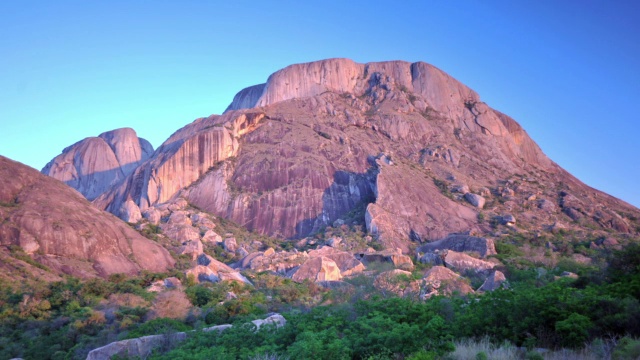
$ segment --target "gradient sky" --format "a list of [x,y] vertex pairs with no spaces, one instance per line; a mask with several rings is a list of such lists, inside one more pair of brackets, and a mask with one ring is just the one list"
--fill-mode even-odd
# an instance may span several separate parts
[[157,147],[179,128],[199,117],[222,113],[239,89],[265,81],[269,74],[290,64],[344,56],[359,62],[392,60],[423,61],[433,64],[477,91],[486,103],[518,120],[549,157],[588,184],[640,207],[640,110],[633,107],[640,101],[640,1],[547,0],[524,1],[272,1],[55,1],[0,1],[0,154],[40,169],[67,146],[87,137],[120,127],[131,127]]

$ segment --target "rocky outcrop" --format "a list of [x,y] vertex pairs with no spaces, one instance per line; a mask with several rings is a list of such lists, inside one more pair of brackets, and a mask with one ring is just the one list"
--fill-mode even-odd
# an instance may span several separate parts
[[357,260],[353,254],[345,251],[340,251],[328,246],[324,246],[319,249],[309,251],[308,256],[311,258],[324,256],[334,261],[338,267],[342,276],[348,276],[360,273],[365,270],[365,266],[358,260]]
[[138,357],[143,358],[151,354],[154,349],[164,346],[169,348],[183,341],[187,338],[187,333],[183,332],[179,332],[171,335],[152,335],[131,339],[114,342],[102,347],[90,351],[86,359],[89,360],[108,360],[114,357],[119,357],[134,358]]
[[449,250],[444,258],[444,263],[447,268],[452,268],[457,270],[461,272],[465,271],[482,272],[494,268],[496,264],[489,262],[474,258],[464,253]]
[[64,149],[62,153],[53,159],[42,169],[43,173],[64,182],[84,195],[87,199],[92,200],[124,179],[138,166],[153,154],[153,148],[149,142],[142,138],[138,138],[134,130],[129,128],[122,128],[101,134],[97,137],[90,137]]
[[376,276],[374,283],[375,288],[384,292],[389,292],[401,297],[404,297],[419,293],[420,289],[420,282],[413,280],[411,272],[398,269],[394,269],[392,270],[383,272]]
[[480,292],[494,291],[500,288],[508,288],[508,283],[506,280],[505,275],[501,272],[496,270],[488,276],[484,282],[477,291]]
[[194,279],[199,282],[207,282],[216,283],[222,281],[235,281],[251,285],[250,281],[236,270],[206,254],[202,254],[197,257],[197,265],[194,267],[186,271],[186,276],[193,276]]
[[401,249],[387,249],[387,250],[368,252],[355,253],[356,258],[366,264],[375,262],[382,263],[388,263],[392,264],[396,267],[403,270],[413,271],[414,265],[410,257],[406,255],[403,255]]
[[236,155],[239,147],[238,138],[259,125],[260,121],[264,118],[264,114],[242,114],[225,122],[218,122],[218,117],[213,117],[209,119],[201,119],[177,132],[160,146],[152,158],[139,167],[123,182],[119,185],[95,200],[95,204],[119,216],[124,216],[120,211],[121,205],[129,200],[134,201],[142,211],[153,205],[166,202],[181,189],[193,183],[221,161]]
[[[398,61],[362,64],[345,59],[331,59],[311,63],[293,65],[271,75],[266,83],[241,91],[223,115],[199,119],[177,131],[156,152],[121,183],[96,199],[95,204],[128,220],[135,211],[128,205],[126,213],[121,206],[131,201],[152,219],[157,218],[148,209],[180,195],[197,207],[240,224],[255,232],[283,238],[302,238],[334,224],[365,223],[367,231],[386,248],[399,248],[406,254],[416,246],[410,242],[423,243],[443,238],[452,233],[488,233],[492,230],[482,223],[483,214],[515,214],[520,228],[542,227],[557,220],[562,209],[570,216],[583,216],[596,225],[618,231],[634,231],[636,209],[587,187],[548,159],[514,120],[483,103],[475,92],[431,65]],[[584,204],[604,202],[603,207],[567,206],[561,209],[530,206],[537,197],[555,200],[561,183]],[[467,185],[452,193],[453,185]]]
[[[153,350],[163,346],[167,351],[186,339],[190,334],[186,332],[179,332],[172,334],[168,334],[152,335],[131,339],[114,342],[99,348],[90,351],[86,359],[89,360],[108,360],[116,357],[120,358],[124,357],[129,358],[145,358],[151,354]],[[265,325],[269,325],[276,329],[285,326],[287,321],[281,314],[273,313],[264,319],[258,319],[251,322],[258,331]],[[233,325],[225,324],[201,329],[204,332],[215,332],[219,333],[233,327]]]
[[456,294],[463,295],[473,293],[473,289],[467,284],[461,276],[446,267],[440,266],[434,266],[426,273],[422,279],[423,283],[423,291],[421,296],[424,300],[435,295],[447,295]]
[[4,220],[0,225],[0,246],[18,245],[33,258],[59,274],[68,274],[85,278],[98,276],[105,277],[115,273],[135,274],[142,270],[164,272],[173,266],[174,261],[166,250],[158,244],[143,237],[117,218],[92,206],[82,195],[64,184],[19,163],[0,156],[0,178],[4,180],[0,190],[0,216]]
[[337,264],[330,258],[323,256],[319,256],[308,259],[294,271],[291,277],[292,280],[300,282],[306,280],[310,280],[314,282],[327,281],[339,281],[343,277]]
[[494,243],[492,239],[485,238],[467,235],[460,235],[456,234],[454,235],[449,235],[443,239],[422,245],[416,250],[420,253],[434,252],[436,250],[452,250],[458,252],[470,252],[479,254],[482,258],[486,258],[488,256],[497,254]]

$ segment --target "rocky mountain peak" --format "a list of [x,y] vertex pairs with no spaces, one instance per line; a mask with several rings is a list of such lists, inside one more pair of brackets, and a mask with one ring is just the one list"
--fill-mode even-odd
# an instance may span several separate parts
[[49,162],[42,170],[43,173],[62,181],[82,193],[87,199],[92,200],[114,185],[121,181],[143,162],[153,154],[153,146],[146,140],[138,137],[135,131],[130,128],[122,128],[103,133],[96,137],[90,137],[76,143],[64,149],[62,153]]
[[286,100],[316,96],[325,92],[348,93],[361,97],[380,86],[387,90],[395,88],[421,95],[435,110],[444,111],[458,107],[461,102],[479,102],[479,97],[475,92],[437,68],[424,62],[411,63],[402,61],[375,62],[360,64],[348,59],[336,58],[289,66],[272,74],[265,84],[257,85],[244,89],[235,96],[227,111],[260,106],[265,106]]
[[282,238],[302,238],[339,224],[358,224],[385,247],[409,253],[414,245],[445,238],[452,234],[495,235],[495,224],[507,224],[510,228],[549,229],[557,223],[573,224],[578,228],[587,223],[602,230],[635,231],[632,215],[637,209],[585,185],[550,160],[515,120],[485,104],[475,92],[436,67],[422,62],[389,61],[360,64],[347,59],[330,59],[308,63],[292,65],[273,73],[266,82],[240,91],[225,113],[198,119],[178,130],[128,176],[95,199],[94,204],[128,221],[136,221],[148,210],[179,197],[203,210],[238,223],[255,232]]

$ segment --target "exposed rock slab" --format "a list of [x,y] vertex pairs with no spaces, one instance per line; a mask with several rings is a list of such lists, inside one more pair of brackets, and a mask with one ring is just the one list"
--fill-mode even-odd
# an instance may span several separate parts
[[101,134],[97,137],[90,137],[64,149],[62,153],[53,159],[42,169],[43,173],[64,182],[84,195],[87,199],[92,200],[125,178],[139,165],[150,157],[153,153],[153,149],[150,143],[142,138],[138,138],[134,130],[129,128],[122,128]]
[[466,271],[483,272],[487,270],[492,269],[496,266],[494,263],[489,262],[474,258],[464,253],[449,250],[445,256],[444,261],[445,265],[449,268],[453,268],[459,271]]
[[0,202],[15,204],[11,206],[0,206],[0,216],[5,220],[0,226],[0,244],[5,246],[18,245],[37,260],[58,272],[83,277],[108,276],[115,273],[133,274],[143,270],[162,272],[172,267],[174,261],[166,250],[158,244],[143,237],[117,218],[92,206],[82,195],[64,184],[40,173],[35,170],[0,156],[0,176],[3,180],[3,185],[0,189]]
[[306,280],[310,280],[314,282],[327,281],[337,281],[342,279],[342,275],[338,266],[332,259],[324,256],[319,256],[317,257],[309,258],[293,272],[290,279],[300,282]]
[[443,239],[422,245],[416,250],[419,252],[432,252],[436,250],[451,250],[459,252],[473,252],[477,253],[484,258],[488,256],[497,254],[493,240],[491,239],[466,235],[450,235]]

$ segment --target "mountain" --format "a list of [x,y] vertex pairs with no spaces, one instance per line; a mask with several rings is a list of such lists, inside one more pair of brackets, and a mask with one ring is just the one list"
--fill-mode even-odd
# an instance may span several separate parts
[[[0,178],[4,180],[0,190],[0,244],[16,253],[29,256],[50,272],[49,277],[64,274],[69,274],[84,278],[99,276],[104,277],[116,273],[134,274],[142,270],[158,272],[165,271],[173,266],[174,261],[163,247],[144,237],[114,216],[98,209],[89,202],[79,193],[64,184],[22,164],[0,156]],[[3,268],[40,270],[23,264],[19,256],[13,259],[3,250]],[[45,276],[36,274],[39,278]]]
[[54,158],[42,169],[43,173],[64,182],[84,195],[87,199],[92,200],[125,178],[139,165],[150,157],[153,153],[153,146],[146,140],[138,137],[134,130],[129,128],[121,128],[101,134],[97,137],[87,138],[64,149],[61,154]]
[[[413,63],[395,61],[360,64],[347,59],[329,59],[310,63],[292,65],[271,75],[266,82],[240,91],[223,114],[198,119],[177,131],[122,181],[101,188],[107,190],[94,200],[94,204],[128,221],[137,221],[146,210],[180,195],[199,208],[242,225],[254,232],[284,238],[301,238],[338,223],[357,219],[387,247],[410,251],[411,244],[441,239],[452,233],[469,233],[493,236],[496,223],[513,225],[531,232],[558,229],[594,229],[597,235],[609,232],[633,233],[638,231],[638,208],[585,185],[548,158],[515,120],[483,103],[478,94],[436,67],[422,62]],[[112,157],[110,151],[79,151],[90,138],[75,145],[60,156],[75,157],[77,164],[102,164]],[[80,176],[79,183],[91,183],[88,178]]]

